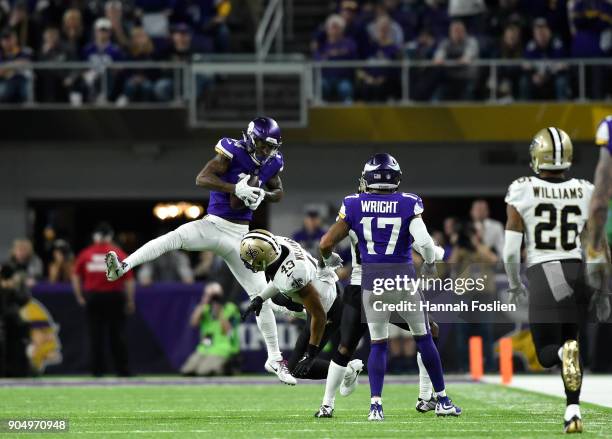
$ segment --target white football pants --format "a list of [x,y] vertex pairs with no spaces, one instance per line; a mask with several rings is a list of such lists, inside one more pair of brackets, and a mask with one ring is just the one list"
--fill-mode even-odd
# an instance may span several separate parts
[[[125,259],[130,269],[155,259],[166,252],[180,249],[190,251],[210,251],[223,258],[235,277],[251,298],[263,291],[267,284],[264,272],[255,273],[246,268],[239,255],[240,243],[241,239],[249,230],[248,225],[236,224],[214,215],[206,215],[204,218],[187,223],[168,233],[146,243]],[[265,301],[260,314],[256,319],[266,344],[269,359],[279,361],[283,358],[279,349],[276,323],[271,301]]]

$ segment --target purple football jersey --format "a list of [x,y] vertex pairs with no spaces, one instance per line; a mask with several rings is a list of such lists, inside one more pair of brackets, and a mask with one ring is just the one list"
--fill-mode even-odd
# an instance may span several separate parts
[[[247,175],[258,175],[261,186],[265,185],[267,181],[283,170],[284,164],[282,154],[278,152],[261,166],[256,163],[248,152],[246,146],[242,140],[237,140],[229,138],[222,138],[215,147],[215,151],[227,158],[231,161],[228,171],[219,177],[224,181],[230,183],[235,184],[242,178]],[[253,215],[253,211],[246,207],[239,209],[232,209],[230,205],[230,193],[215,191],[210,191],[210,198],[207,210],[208,214],[219,216],[225,219],[236,220],[245,220],[250,221]]]
[[608,152],[612,155],[612,116],[608,116],[601,122],[598,128],[596,135],[596,143],[602,147],[607,148]]
[[357,249],[362,263],[412,263],[411,249],[413,240],[409,232],[409,225],[413,217],[423,212],[423,204],[421,198],[414,194],[397,192],[390,194],[381,194],[365,193],[350,195],[345,198],[339,213],[339,218],[343,219],[355,233],[358,239]]

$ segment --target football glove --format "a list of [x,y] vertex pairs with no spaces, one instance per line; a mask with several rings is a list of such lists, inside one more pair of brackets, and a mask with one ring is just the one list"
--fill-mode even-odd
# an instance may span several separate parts
[[323,258],[324,265],[329,268],[333,270],[335,270],[342,267],[344,262],[340,256],[336,253],[332,252],[329,257],[325,258]]
[[526,301],[528,292],[525,286],[521,282],[517,287],[513,288],[509,288],[507,292],[508,294],[508,303],[518,306]]
[[605,251],[596,251],[589,245],[586,252],[586,276],[588,285],[597,292],[606,290],[610,276],[611,266],[607,260]]
[[307,351],[294,368],[292,375],[297,378],[307,377],[314,363],[315,358],[319,351],[319,347],[314,345],[309,344]]
[[592,314],[594,312],[598,322],[604,322],[608,320],[610,316],[612,309],[610,302],[610,294],[600,291],[596,291],[591,298],[589,306],[589,310]]
[[421,269],[421,274],[426,277],[432,278],[436,278],[438,277],[436,264],[434,263],[429,263],[423,262]]
[[249,203],[245,202],[245,204],[248,208],[252,210],[256,210],[264,199],[265,197],[265,192],[263,189],[259,189],[260,191],[256,201]]
[[244,202],[247,207],[254,203],[259,199],[262,189],[258,187],[253,187],[248,185],[248,181],[251,175],[247,175],[239,181],[235,186],[235,190],[234,192],[237,197]]
[[256,297],[252,299],[249,305],[245,311],[241,314],[241,317],[242,321],[245,321],[251,313],[255,313],[256,317],[260,314],[264,301],[260,296],[256,296]]

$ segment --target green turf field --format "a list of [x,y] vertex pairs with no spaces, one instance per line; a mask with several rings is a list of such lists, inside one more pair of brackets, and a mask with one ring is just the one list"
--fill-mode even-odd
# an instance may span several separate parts
[[[180,386],[168,385],[85,387],[34,387],[0,388],[0,418],[68,418],[71,435],[95,435],[99,437],[186,437],[271,438],[404,437],[417,438],[479,437],[528,438],[559,437],[562,430],[561,418],[564,407],[562,399],[485,384],[449,384],[450,396],[465,410],[461,418],[436,418],[433,413],[419,414],[414,410],[417,385],[385,385],[384,403],[386,419],[382,424],[366,421],[369,404],[368,385],[361,385],[351,397],[337,399],[335,418],[318,420],[312,417],[322,397],[323,385],[307,385],[292,387],[280,385],[202,385]],[[612,437],[612,409],[584,403],[585,436]],[[45,433],[42,437],[58,436]]]

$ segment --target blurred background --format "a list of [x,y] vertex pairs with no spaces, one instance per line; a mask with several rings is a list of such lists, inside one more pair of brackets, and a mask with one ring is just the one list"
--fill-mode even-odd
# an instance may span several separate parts
[[[467,256],[476,262],[499,263],[503,246],[504,194],[511,181],[529,173],[528,147],[532,136],[544,126],[555,125],[567,131],[575,142],[573,177],[592,179],[598,152],[593,141],[596,124],[612,111],[612,0],[380,0],[376,1],[272,0],[0,0],[0,375],[21,376],[44,374],[228,374],[263,371],[266,350],[253,320],[239,325],[239,311],[249,300],[220,258],[208,253],[172,253],[140,268],[124,287],[128,292],[124,316],[108,326],[109,346],[92,350],[91,323],[93,318],[70,283],[97,231],[128,253],[154,237],[205,214],[209,193],[194,186],[195,176],[214,153],[214,144],[223,136],[240,138],[249,120],[261,114],[276,118],[283,132],[285,198],[280,204],[261,205],[252,224],[295,239],[316,255],[317,241],[334,219],[343,196],[356,190],[363,163],[375,152],[388,151],[400,161],[404,175],[401,188],[424,197],[426,224],[450,261]],[[513,336],[517,371],[540,371],[526,326],[510,324],[441,325],[440,344],[446,371],[465,372],[468,367],[467,339],[472,335],[483,336],[486,371],[496,371],[497,340],[502,336]],[[604,347],[612,334],[612,324],[586,325],[582,353],[587,367],[594,372],[612,372],[612,353]],[[404,332],[392,333],[390,371],[397,373],[416,371],[415,344]],[[302,322],[278,319],[281,350],[290,352]],[[508,287],[500,263],[493,288]],[[357,355],[367,356],[367,339]],[[350,267],[340,272],[345,281]],[[343,258],[351,261],[347,246]]]

